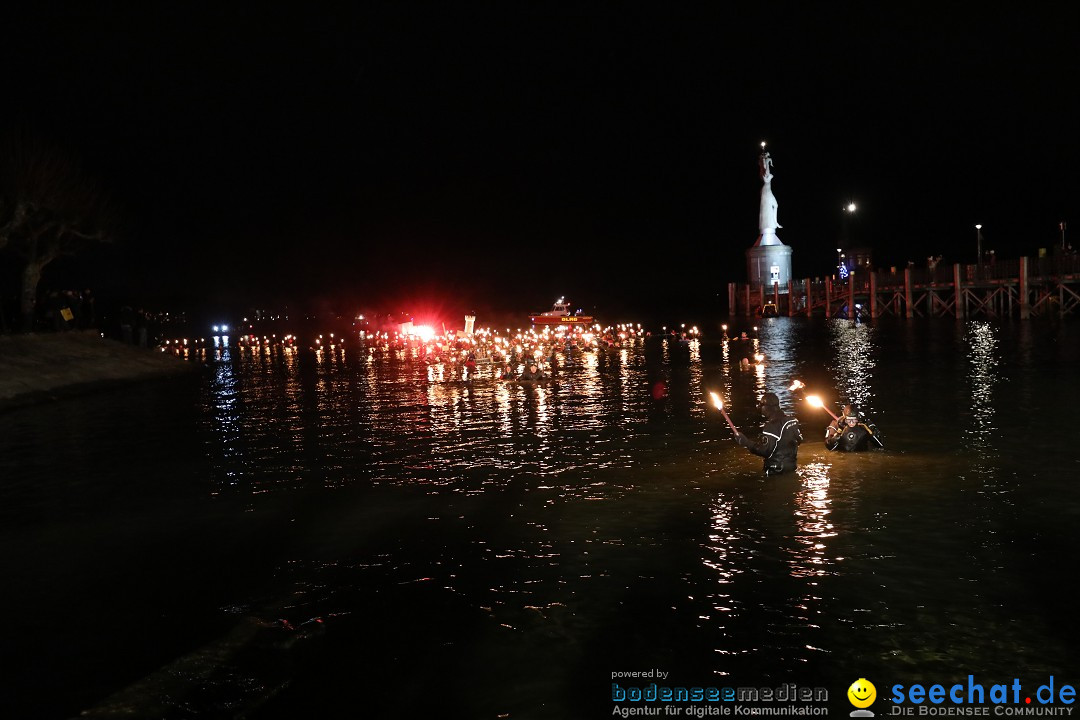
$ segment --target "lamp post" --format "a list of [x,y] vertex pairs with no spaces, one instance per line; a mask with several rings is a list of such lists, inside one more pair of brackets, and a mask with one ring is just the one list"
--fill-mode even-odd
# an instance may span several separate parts
[[843,207],[844,217],[843,235],[841,245],[849,247],[851,243],[850,238],[850,225],[851,219],[856,211],[857,207],[853,201]]
[[844,214],[843,223],[843,229],[841,241],[841,247],[837,248],[838,258],[838,267],[839,279],[843,280],[846,274],[841,269],[844,265],[843,259],[844,257],[843,250],[850,247],[851,243],[850,238],[850,225],[851,219],[857,208],[855,202],[850,202],[842,208]]
[[981,232],[982,224],[975,224],[977,239],[977,270],[979,275],[981,276],[982,260],[982,256],[981,245],[982,241]]

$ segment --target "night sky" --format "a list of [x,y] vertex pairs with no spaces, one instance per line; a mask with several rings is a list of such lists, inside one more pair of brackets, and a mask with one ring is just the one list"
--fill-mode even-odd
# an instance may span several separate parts
[[781,240],[792,246],[795,277],[825,275],[832,270],[846,202],[858,203],[851,240],[873,247],[879,268],[942,254],[947,262],[974,262],[976,223],[983,223],[984,247],[1008,258],[1060,243],[1059,221],[1080,222],[1080,105],[1075,13],[975,13],[938,5],[932,13],[907,4],[857,6],[762,3],[751,10],[721,3],[695,14],[666,6],[569,4],[414,5],[362,3],[350,11],[312,5],[220,6],[172,3],[122,11],[89,2],[77,10],[6,10],[0,60],[5,70],[5,121],[23,123],[79,157],[123,209],[115,244],[52,268],[42,283],[88,285],[144,303],[252,307],[316,301],[346,308],[430,304],[488,312],[544,310],[560,294],[602,317],[662,311],[710,313],[726,307],[726,282],[745,280],[744,250],[757,238],[759,142],[766,140],[773,158]]

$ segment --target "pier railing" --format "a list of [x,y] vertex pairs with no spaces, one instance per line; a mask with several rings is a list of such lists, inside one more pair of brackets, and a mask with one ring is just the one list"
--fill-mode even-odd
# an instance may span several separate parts
[[833,277],[793,280],[784,285],[728,284],[729,314],[749,317],[776,314],[856,318],[874,318],[886,315],[905,317],[999,317],[1017,315],[1022,319],[1052,314],[1063,316],[1071,314],[1080,308],[1080,255],[1070,254],[1035,259],[1024,257],[975,265],[940,265],[933,267],[893,269],[886,271],[853,271],[844,281]]

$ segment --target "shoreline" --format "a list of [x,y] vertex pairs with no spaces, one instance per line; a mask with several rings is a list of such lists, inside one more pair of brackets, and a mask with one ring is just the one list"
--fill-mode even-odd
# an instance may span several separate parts
[[172,355],[150,348],[142,348],[102,338],[97,330],[0,336],[0,412],[103,390],[140,380],[164,377],[194,371],[197,367]]

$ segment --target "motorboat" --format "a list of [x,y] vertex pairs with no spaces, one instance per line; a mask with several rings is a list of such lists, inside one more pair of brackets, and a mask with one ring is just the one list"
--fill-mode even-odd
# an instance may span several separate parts
[[554,304],[551,310],[544,312],[530,315],[530,321],[535,325],[589,325],[595,319],[591,316],[577,314],[571,310],[570,303],[563,298],[559,298]]

